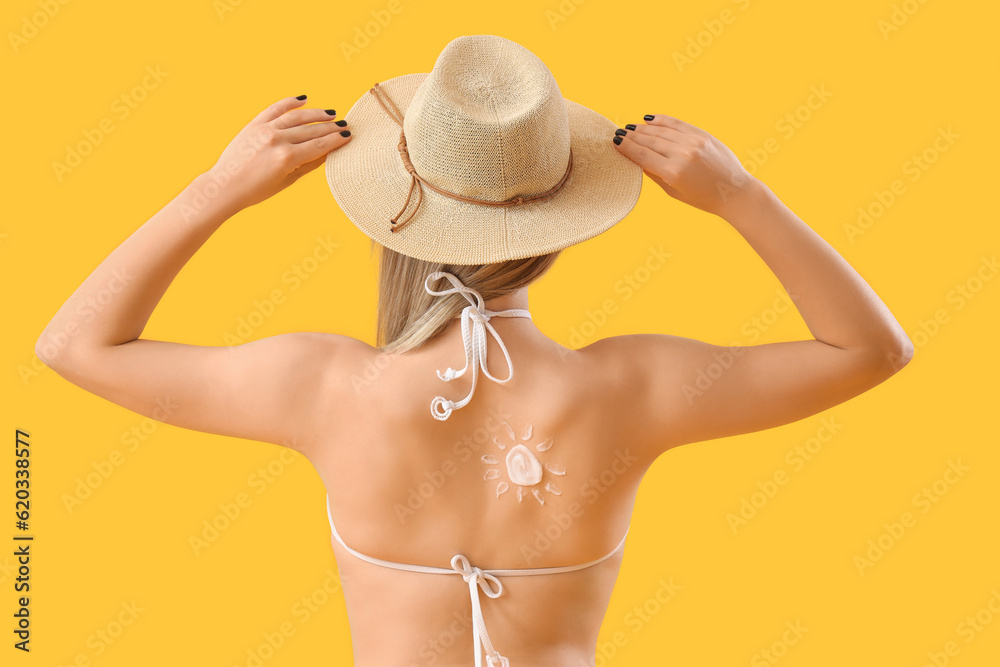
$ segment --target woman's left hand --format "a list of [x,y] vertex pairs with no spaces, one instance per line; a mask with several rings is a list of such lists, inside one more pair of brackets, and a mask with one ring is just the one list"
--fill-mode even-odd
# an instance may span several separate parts
[[225,149],[217,162],[209,171],[215,182],[223,185],[227,199],[238,209],[246,208],[265,200],[293,183],[302,176],[325,162],[327,154],[350,141],[350,137],[340,135],[347,129],[332,122],[335,117],[322,109],[299,109],[306,101],[289,96],[269,106],[241,130]]

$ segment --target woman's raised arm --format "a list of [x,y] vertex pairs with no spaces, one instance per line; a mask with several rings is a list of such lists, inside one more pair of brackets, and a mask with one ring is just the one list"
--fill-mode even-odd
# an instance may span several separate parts
[[625,336],[609,340],[604,346],[618,358],[633,360],[629,367],[642,388],[635,421],[641,425],[635,436],[647,442],[651,459],[672,446],[760,430],[795,421],[834,406],[884,381],[904,366],[913,355],[913,343],[882,301],[842,256],[777,198],[767,186],[747,173],[733,153],[717,139],[701,129],[666,115],[657,115],[626,134],[619,151],[642,167],[670,196],[723,218],[734,227],[775,274],[799,311],[815,339],[730,348],[670,335]]
[[304,101],[290,96],[268,107],[239,132],[212,169],[198,176],[178,195],[109,254],[65,302],[40,335],[34,350],[40,359],[66,379],[95,394],[151,418],[192,429],[304,448],[318,426],[312,405],[326,394],[330,375],[323,372],[361,342],[346,337],[316,333],[286,334],[231,347],[202,347],[139,338],[153,310],[182,267],[224,222],[242,209],[270,197],[325,161],[326,153],[349,141],[331,121],[334,115],[322,109],[297,109]]

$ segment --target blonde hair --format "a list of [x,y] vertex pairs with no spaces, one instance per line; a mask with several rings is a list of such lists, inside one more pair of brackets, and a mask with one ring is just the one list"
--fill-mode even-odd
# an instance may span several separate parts
[[[480,265],[457,265],[426,261],[403,255],[372,241],[372,251],[378,255],[377,347],[385,353],[404,352],[417,348],[427,341],[442,333],[469,302],[462,294],[456,293],[440,296],[428,294],[424,287],[426,276],[437,271],[451,272],[466,286],[479,292],[484,301],[511,293],[534,282],[552,266],[561,251],[539,256]],[[438,291],[453,287],[448,281],[442,278],[432,283],[431,288]]]

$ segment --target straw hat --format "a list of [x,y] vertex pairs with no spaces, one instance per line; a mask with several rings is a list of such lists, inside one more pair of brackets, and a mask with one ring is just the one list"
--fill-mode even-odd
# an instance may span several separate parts
[[334,197],[349,219],[370,238],[396,252],[423,260],[461,265],[490,263],[545,254],[579,243],[602,233],[624,218],[637,202],[642,182],[642,169],[617,152],[612,142],[616,127],[610,120],[582,105],[564,99],[552,73],[537,56],[513,41],[494,35],[458,36],[443,49],[430,73],[405,74],[377,84],[356,101],[345,117],[354,138],[326,156],[326,178]]

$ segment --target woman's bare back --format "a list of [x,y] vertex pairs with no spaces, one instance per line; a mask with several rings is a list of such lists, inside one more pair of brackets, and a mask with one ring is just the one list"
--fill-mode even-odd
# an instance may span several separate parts
[[[485,569],[520,569],[574,565],[594,560],[614,550],[627,530],[638,485],[648,465],[622,437],[622,423],[613,416],[621,393],[597,348],[571,351],[542,336],[529,322],[490,321],[504,339],[515,368],[513,379],[502,386],[480,376],[472,401],[443,422],[433,419],[429,406],[435,395],[456,399],[469,393],[469,376],[444,383],[434,371],[462,367],[462,342],[456,327],[415,352],[386,356],[375,350],[355,358],[337,390],[340,416],[327,441],[313,448],[313,461],[328,491],[333,519],[342,538],[353,549],[382,560],[447,568],[453,555],[464,554],[473,565]],[[396,571],[362,561],[333,542],[352,626],[355,659],[358,666],[396,664],[471,665],[473,641],[469,587],[461,577]],[[588,664],[622,560],[620,551],[598,565],[571,573],[501,577],[504,593],[496,599],[483,598],[483,615],[495,648],[518,666]],[[494,339],[487,339],[490,374],[502,379],[507,376],[506,362]]]

